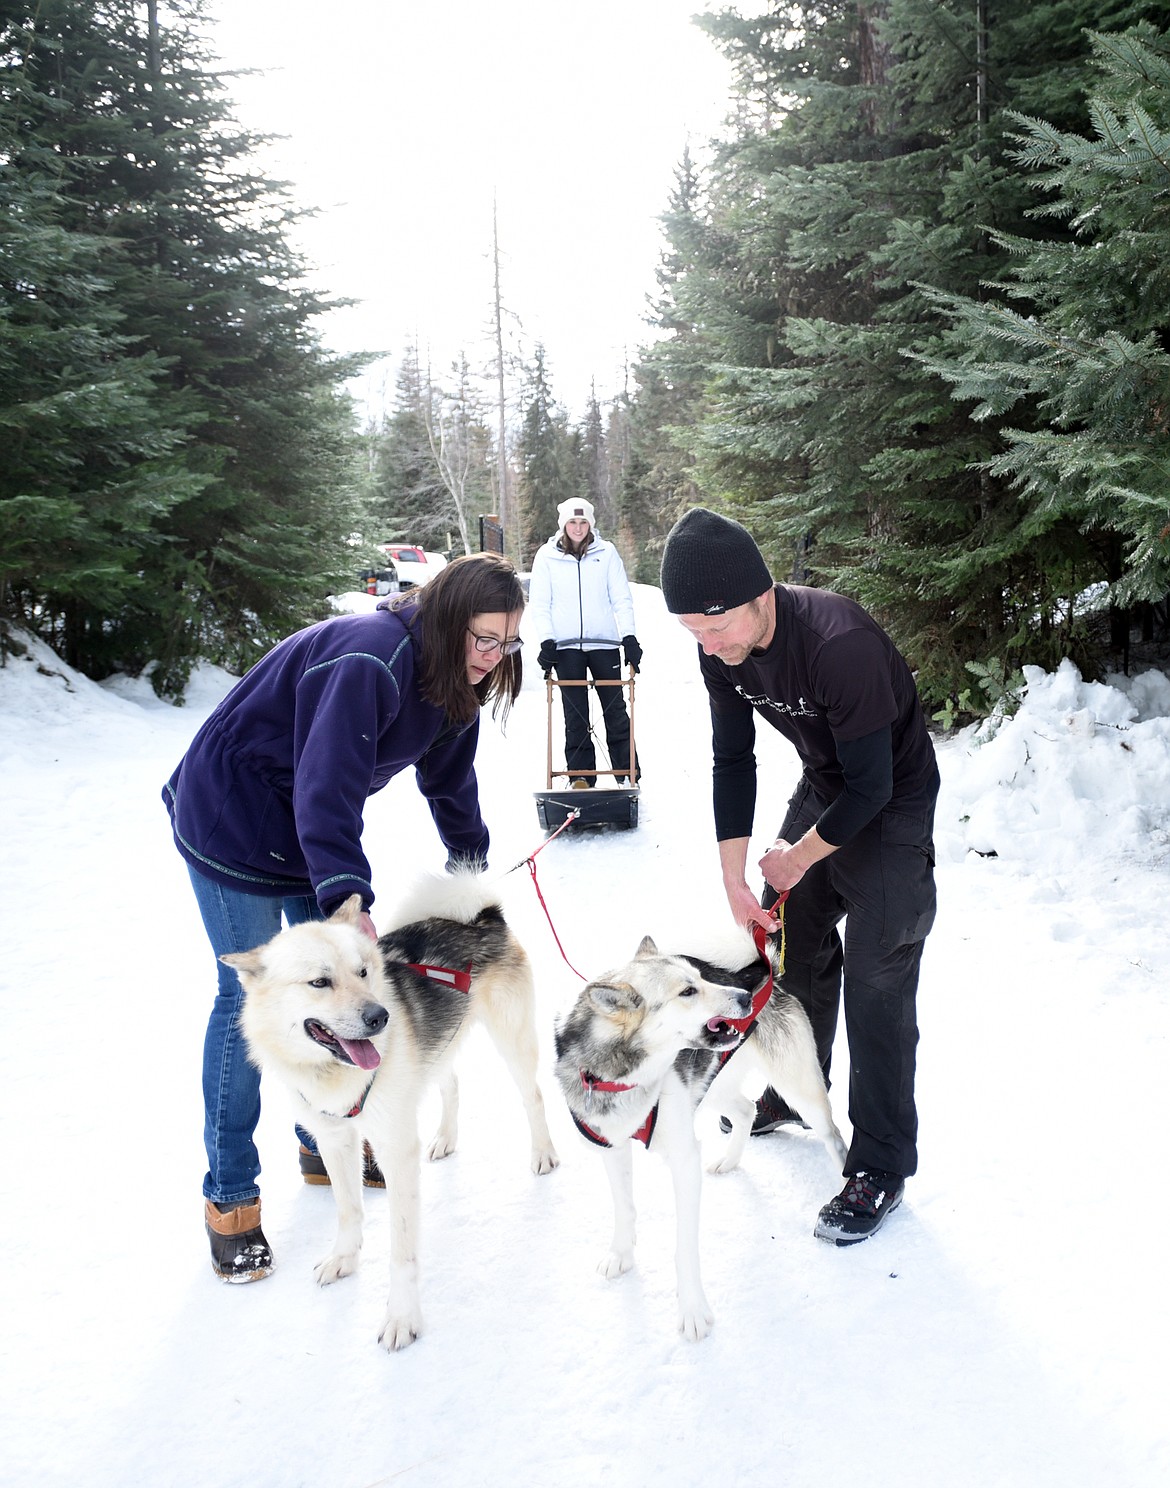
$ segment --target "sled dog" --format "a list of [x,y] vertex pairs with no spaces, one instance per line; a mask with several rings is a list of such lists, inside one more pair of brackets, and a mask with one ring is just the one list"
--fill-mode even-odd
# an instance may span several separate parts
[[389,1350],[405,1348],[423,1329],[418,1284],[420,1144],[418,1126],[420,1097],[432,1081],[441,1087],[441,1119],[427,1155],[435,1161],[455,1150],[459,1094],[452,1063],[470,1025],[481,1019],[497,1046],[523,1098],[529,1124],[532,1172],[546,1175],[558,1164],[536,1078],[538,1055],[533,978],[526,954],[508,927],[493,893],[474,874],[458,874],[423,888],[376,943],[358,929],[361,901],[354,895],[327,920],[289,927],[259,949],[222,958],[236,969],[246,990],[240,1019],[252,1061],[284,1082],[294,1095],[297,1119],[316,1139],[337,1200],[337,1231],[332,1251],[314,1270],[318,1283],[329,1284],[355,1271],[363,1239],[362,1150],[368,1140],[385,1175],[392,1216],[389,1299],[379,1340]]
[[635,1237],[631,1143],[637,1139],[661,1154],[669,1166],[675,1195],[677,1235],[676,1259],[679,1330],[691,1341],[704,1338],[713,1324],[713,1315],[703,1290],[699,1259],[700,1150],[693,1120],[704,1097],[732,1120],[732,1137],[710,1171],[729,1172],[741,1158],[755,1112],[755,1097],[770,1083],[822,1139],[840,1169],[847,1151],[832,1117],[809,1020],[797,1000],[775,989],[763,1007],[748,1038],[729,1020],[749,1021],[755,993],[769,986],[773,968],[744,935],[742,951],[754,959],[734,971],[692,956],[662,954],[649,936],[643,939],[632,961],[588,983],[556,1028],[556,1073],[578,1130],[602,1149],[614,1201],[614,1230],[609,1253],[597,1268],[610,1279],[632,1268]]

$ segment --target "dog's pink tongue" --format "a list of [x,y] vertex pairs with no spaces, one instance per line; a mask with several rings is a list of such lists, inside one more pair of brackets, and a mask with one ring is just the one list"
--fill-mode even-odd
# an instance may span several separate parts
[[363,1069],[375,1069],[380,1063],[380,1055],[372,1043],[368,1040],[349,1040],[338,1036],[340,1042],[346,1053],[355,1065]]

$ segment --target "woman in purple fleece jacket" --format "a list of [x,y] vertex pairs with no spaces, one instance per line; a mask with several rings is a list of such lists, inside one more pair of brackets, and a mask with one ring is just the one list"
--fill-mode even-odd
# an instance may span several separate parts
[[[259,1073],[248,1061],[237,1017],[242,991],[235,972],[218,957],[265,943],[286,924],[324,917],[353,893],[363,897],[363,926],[372,937],[374,892],[361,842],[364,802],[395,775],[412,765],[452,864],[485,864],[489,840],[480,812],[474,766],[481,708],[488,702],[505,717],[521,686],[519,626],[525,596],[511,563],[489,553],[455,559],[423,589],[383,602],[374,613],[337,617],[298,632],[276,646],[241,679],[202,726],[162,792],[217,962],[218,986],[204,1045],[205,1139],[209,1168],[204,1180],[205,1216],[216,1274],[231,1282],[259,1280],[273,1270],[273,1256],[260,1227],[259,1158],[253,1138],[260,1112]],[[320,1167],[310,1138],[301,1132],[306,1177]]]

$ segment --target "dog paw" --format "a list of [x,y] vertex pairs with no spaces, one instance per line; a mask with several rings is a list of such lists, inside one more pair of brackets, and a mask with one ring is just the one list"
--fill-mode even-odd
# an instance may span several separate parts
[[434,1138],[427,1150],[427,1160],[433,1162],[441,1160],[455,1152],[456,1142],[453,1136],[449,1138],[440,1132]]
[[714,1316],[704,1296],[700,1297],[695,1305],[680,1303],[679,1320],[679,1331],[688,1341],[699,1342],[709,1334],[714,1323]]
[[546,1149],[533,1151],[531,1166],[533,1174],[541,1176],[551,1173],[560,1163],[560,1158],[551,1146]]
[[388,1311],[378,1342],[386,1349],[393,1352],[406,1348],[418,1338],[422,1331],[422,1322],[421,1313],[416,1309],[402,1316]]
[[610,1252],[598,1265],[598,1272],[607,1279],[613,1279],[631,1270],[634,1264],[634,1256],[632,1251],[615,1251]]
[[719,1158],[709,1164],[706,1172],[713,1174],[722,1174],[734,1171],[739,1165],[739,1155],[728,1151]]
[[314,1275],[318,1285],[325,1286],[354,1273],[358,1268],[359,1252],[341,1254],[331,1254],[314,1268]]

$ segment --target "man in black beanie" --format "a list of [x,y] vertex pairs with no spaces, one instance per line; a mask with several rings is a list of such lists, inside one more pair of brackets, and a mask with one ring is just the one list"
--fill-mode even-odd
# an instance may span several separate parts
[[[762,554],[743,525],[699,507],[676,522],[664,546],[661,579],[666,605],[696,640],[712,715],[714,813],[725,891],[737,923],[775,928],[768,910],[787,890],[785,988],[809,1013],[827,1080],[842,988],[850,1056],[849,1113],[853,1131],[842,1192],[821,1209],[814,1234],[840,1246],[871,1236],[901,1201],[905,1178],[917,1170],[917,1120],[914,1095],[917,984],[923,944],[934,918],[933,816],[939,781],[935,757],[911,671],[887,634],[858,604],[830,591],[773,582]],[[794,743],[804,769],[777,838],[758,863],[767,886],[760,902],[746,881],[746,867],[756,800],[755,715]],[[760,1133],[797,1118],[769,1087],[761,1099],[754,1130]]]

